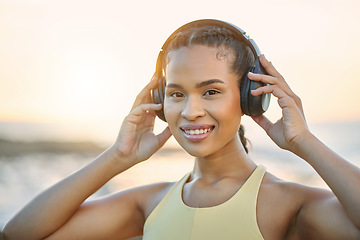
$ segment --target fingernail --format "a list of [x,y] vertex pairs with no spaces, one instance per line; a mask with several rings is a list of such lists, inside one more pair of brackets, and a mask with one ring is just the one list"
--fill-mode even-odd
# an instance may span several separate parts
[[256,73],[250,72],[248,73],[248,77],[252,77],[256,75],[254,74]]

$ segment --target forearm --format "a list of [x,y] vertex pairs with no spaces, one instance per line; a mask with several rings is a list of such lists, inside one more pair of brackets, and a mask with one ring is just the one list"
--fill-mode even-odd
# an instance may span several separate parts
[[105,152],[88,165],[50,188],[38,196],[24,207],[18,214],[11,219],[4,229],[4,234],[7,239],[41,239],[51,234],[63,225],[76,211],[83,202],[113,177],[120,172],[125,170],[130,167],[127,163],[120,163],[115,167],[112,154],[108,151]]
[[309,133],[309,134],[296,144],[294,146],[294,153],[296,154],[308,162],[318,173],[331,189],[338,199],[349,217],[356,226],[360,227],[360,169],[338,155],[330,149],[313,135]]

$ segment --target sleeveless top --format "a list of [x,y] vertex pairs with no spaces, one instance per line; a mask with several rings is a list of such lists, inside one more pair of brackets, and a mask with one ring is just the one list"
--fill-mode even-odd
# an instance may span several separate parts
[[212,207],[196,208],[187,206],[182,199],[182,190],[191,173],[186,174],[183,178],[174,185],[151,213],[145,222],[143,240],[225,240],[243,239],[250,240],[254,239],[264,240],[257,224],[256,209],[258,192],[264,175],[267,170],[262,166],[258,166],[241,187],[230,199],[223,203]]

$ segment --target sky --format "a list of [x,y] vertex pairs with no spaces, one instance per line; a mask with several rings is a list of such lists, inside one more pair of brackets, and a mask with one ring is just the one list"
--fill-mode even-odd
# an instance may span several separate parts
[[[0,122],[23,122],[58,125],[61,131],[77,139],[98,139],[107,140],[115,137],[123,119],[129,111],[136,95],[150,79],[154,71],[157,54],[166,38],[178,27],[190,21],[205,18],[213,18],[228,21],[247,31],[250,36],[254,39],[261,50],[285,78],[295,93],[302,99],[307,119],[311,122],[360,120],[360,113],[358,87],[360,76],[360,1],[342,0],[295,0],[214,1],[210,0],[202,1],[186,0],[175,2],[166,0],[138,1],[102,0],[104,1],[78,0],[49,1],[45,0],[0,0]],[[266,115],[271,119],[275,120],[281,115],[274,97]],[[157,121],[157,126],[160,130],[165,125]]]

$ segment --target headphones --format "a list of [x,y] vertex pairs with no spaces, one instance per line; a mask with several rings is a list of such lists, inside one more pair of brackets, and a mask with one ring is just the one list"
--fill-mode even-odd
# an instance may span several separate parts
[[[266,85],[265,83],[250,80],[247,76],[247,72],[251,72],[261,74],[267,74],[265,70],[261,65],[259,61],[259,57],[261,53],[254,40],[247,36],[245,31],[234,25],[223,21],[212,19],[204,19],[198,20],[183,25],[170,35],[163,45],[157,59],[155,75],[156,74],[158,78],[158,86],[152,90],[153,103],[165,105],[164,104],[166,81],[163,71],[164,72],[162,65],[164,52],[169,45],[174,35],[180,32],[184,32],[188,29],[206,26],[213,26],[230,30],[234,35],[236,39],[240,41],[250,48],[255,58],[255,64],[249,68],[241,81],[240,88],[240,95],[241,109],[243,113],[249,116],[257,116],[263,114],[268,109],[270,101],[270,94],[262,94],[258,96],[253,96],[250,91]],[[162,120],[166,122],[163,109],[156,111],[157,116]]]

